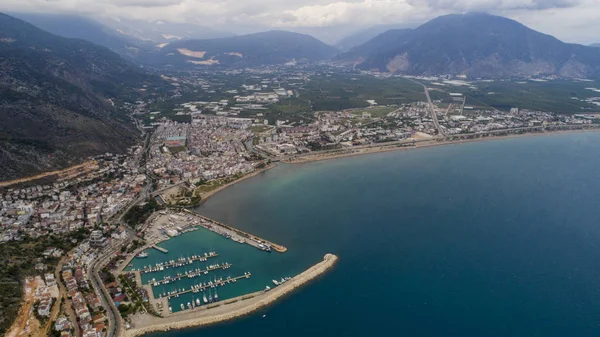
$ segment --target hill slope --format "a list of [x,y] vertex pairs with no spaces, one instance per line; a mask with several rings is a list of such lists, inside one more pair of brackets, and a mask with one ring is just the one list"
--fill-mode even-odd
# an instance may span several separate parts
[[360,46],[379,35],[386,32],[390,30],[398,29],[402,29],[401,25],[376,25],[366,29],[358,31],[342,39],[334,45],[338,48],[343,51],[347,51],[353,48]]
[[114,30],[100,23],[89,18],[73,15],[42,14],[26,13],[11,13],[10,15],[27,22],[43,30],[55,35],[68,38],[78,38],[110,49],[122,56],[128,58],[132,58],[137,57],[142,50],[139,48],[139,42],[132,38],[127,39],[122,37]]
[[145,60],[151,64],[164,66],[169,65],[183,67],[205,66],[218,67],[239,67],[282,64],[294,60],[305,60],[311,62],[328,59],[337,53],[336,49],[308,35],[282,31],[271,31],[267,32],[215,39],[191,40],[172,43],[152,54]]
[[105,98],[117,96],[154,78],[142,74],[112,51],[82,40],[58,37],[16,18],[0,14],[0,181],[72,164],[80,158],[109,151],[119,152],[132,142],[135,133],[130,124],[125,122],[126,117],[118,113]]
[[236,35],[229,32],[219,31],[203,26],[187,23],[180,23],[161,21],[150,21],[127,19],[123,19],[117,20],[109,18],[98,18],[100,22],[118,32],[125,38],[132,38],[136,40],[145,42],[153,45],[191,39],[207,39],[227,37]]
[[409,32],[398,35],[393,34],[379,41],[384,47],[375,49],[360,58],[350,52],[340,56],[339,60],[347,62],[358,62],[360,68],[416,75],[462,74],[472,77],[503,78],[554,75],[571,78],[580,77],[600,77],[600,50],[586,46],[564,43],[551,36],[540,33],[510,19],[486,14],[471,13],[462,15],[450,15],[439,17]]

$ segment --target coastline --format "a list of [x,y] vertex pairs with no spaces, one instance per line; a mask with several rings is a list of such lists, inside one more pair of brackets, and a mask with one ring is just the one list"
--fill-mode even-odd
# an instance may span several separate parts
[[267,292],[259,292],[238,297],[238,298],[226,300],[219,306],[212,308],[208,311],[185,312],[181,314],[176,314],[164,318],[150,317],[150,315],[145,315],[139,319],[144,326],[124,331],[124,336],[129,337],[141,336],[153,332],[161,332],[168,331],[172,329],[182,329],[210,325],[230,320],[247,315],[272,304],[278,300],[332,269],[338,260],[338,256],[331,254],[326,254],[322,261],[312,266],[303,272],[295,276],[285,283]]
[[218,193],[235,184],[245,180],[253,177],[261,173],[276,167],[278,166],[272,163],[261,169],[255,171],[226,184],[219,187],[211,191],[205,193],[201,195],[201,201],[196,205],[190,206],[186,206],[187,209],[191,209],[201,205],[207,200],[211,197]]
[[368,147],[353,150],[349,148],[347,153],[334,153],[330,155],[316,153],[302,157],[298,157],[283,161],[288,164],[300,164],[358,156],[379,153],[398,151],[407,151],[416,149],[468,143],[479,142],[528,137],[549,136],[565,134],[579,133],[600,132],[600,128],[589,128],[591,129],[565,130],[542,132],[531,132],[516,134],[497,136],[493,136],[479,137],[471,139],[451,140],[446,140],[438,141],[434,138],[427,140],[420,140],[416,141],[414,146],[386,146],[384,143],[379,146]]

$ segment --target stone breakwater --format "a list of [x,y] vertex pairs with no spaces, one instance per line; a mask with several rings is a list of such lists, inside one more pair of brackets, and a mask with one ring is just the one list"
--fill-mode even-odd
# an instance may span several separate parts
[[298,288],[328,271],[334,266],[338,259],[336,255],[330,254],[326,254],[321,262],[313,266],[281,285],[267,292],[260,292],[257,295],[247,299],[248,295],[240,297],[240,300],[225,300],[224,305],[201,312],[194,312],[162,318],[154,317],[141,326],[125,331],[121,336],[131,337],[140,336],[148,333],[162,331],[168,331],[172,329],[182,329],[203,326],[234,319],[251,313],[259,309],[269,305]]

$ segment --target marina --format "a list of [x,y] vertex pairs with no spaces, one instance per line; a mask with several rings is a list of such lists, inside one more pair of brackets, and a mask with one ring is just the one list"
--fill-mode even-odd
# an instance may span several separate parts
[[231,264],[227,263],[224,263],[219,265],[220,264],[209,265],[206,269],[202,269],[198,268],[191,271],[187,271],[183,273],[179,273],[175,276],[165,276],[162,280],[157,280],[153,279],[146,282],[155,286],[163,285],[178,281],[184,278],[188,278],[188,279],[197,277],[208,274],[209,272],[220,269],[225,270],[231,267]]
[[162,271],[169,268],[185,266],[190,265],[197,261],[204,262],[208,260],[208,258],[213,258],[218,257],[218,254],[214,252],[209,252],[202,255],[194,255],[190,257],[181,257],[176,260],[171,260],[167,262],[160,262],[155,264],[155,266],[145,266],[140,269],[136,269],[134,268],[130,270],[140,272],[140,274]]
[[267,252],[273,250],[280,253],[286,252],[287,248],[243,231],[227,225],[220,222],[188,210],[184,210],[189,214],[201,221],[193,221],[194,225],[199,225],[205,228],[223,236],[235,242],[246,244]]
[[[236,277],[232,277],[222,278],[212,281],[206,282],[192,286],[188,289],[183,288],[176,291],[167,292],[164,297],[170,299],[173,297],[178,297],[183,294],[204,292],[206,290],[210,289],[224,286],[227,284],[234,283],[241,279],[248,279],[252,276],[250,272],[247,272],[242,275]],[[158,298],[163,298],[162,293]]]

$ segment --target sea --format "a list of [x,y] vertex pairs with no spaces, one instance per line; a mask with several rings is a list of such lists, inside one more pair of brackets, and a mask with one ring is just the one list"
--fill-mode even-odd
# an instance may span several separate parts
[[[320,261],[326,253],[335,253],[340,258],[334,269],[269,307],[240,319],[207,327],[151,334],[156,337],[279,336],[293,337],[346,336],[478,337],[561,336],[598,336],[600,328],[600,133],[576,133],[494,140],[367,155],[295,165],[283,164],[220,192],[195,210],[200,213],[286,246],[287,253],[268,253],[226,239],[212,232],[200,230],[179,236],[162,244],[173,257],[213,250],[220,254],[218,260],[232,263],[232,268],[222,271],[222,275],[252,272],[252,277],[219,289],[219,296],[226,298],[272,286],[272,279],[294,275]],[[164,253],[152,250],[147,260],[136,259],[135,265],[164,260]]]

